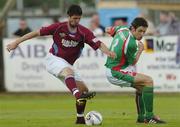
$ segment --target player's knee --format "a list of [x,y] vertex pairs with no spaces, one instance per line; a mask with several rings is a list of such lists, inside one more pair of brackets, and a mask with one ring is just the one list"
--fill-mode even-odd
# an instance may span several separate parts
[[80,93],[87,93],[89,91],[88,88],[86,88],[82,87],[84,88],[80,87],[79,89]]
[[135,86],[136,92],[138,93],[142,93],[143,86],[141,85],[137,85],[139,86]]
[[68,68],[64,68],[59,74],[59,76],[61,76],[66,77],[70,75],[74,75],[74,72],[71,68],[67,67]]
[[153,81],[152,77],[148,76],[146,80],[146,84],[150,86],[153,86]]
[[86,93],[90,90],[85,86],[81,87],[80,91],[82,92],[80,93]]
[[85,82],[77,81],[76,82],[78,88],[81,93],[85,93],[89,91],[88,88],[84,83]]
[[89,91],[89,89],[87,87],[83,89],[84,94],[85,93]]

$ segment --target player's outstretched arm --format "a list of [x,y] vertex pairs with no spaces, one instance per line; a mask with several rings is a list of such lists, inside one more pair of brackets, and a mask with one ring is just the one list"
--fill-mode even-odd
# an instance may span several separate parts
[[104,43],[101,43],[100,47],[98,48],[109,57],[113,58],[113,60],[116,56],[116,54],[114,52],[110,51],[109,50]]
[[21,43],[27,40],[34,38],[38,36],[40,36],[40,31],[38,30],[36,31],[34,31],[24,35],[24,36],[21,37],[16,39],[16,40],[7,45],[6,48],[9,52],[12,50],[16,49],[20,43]]

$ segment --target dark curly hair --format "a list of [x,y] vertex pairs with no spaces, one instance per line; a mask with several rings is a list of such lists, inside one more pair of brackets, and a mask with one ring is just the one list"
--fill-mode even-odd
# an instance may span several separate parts
[[136,29],[141,26],[146,27],[148,27],[148,23],[147,22],[144,18],[140,17],[135,18],[133,21],[132,21],[130,29],[132,27],[134,27]]
[[71,16],[76,15],[81,16],[82,14],[82,10],[80,6],[78,5],[73,4],[73,5],[70,6],[67,12],[68,15]]

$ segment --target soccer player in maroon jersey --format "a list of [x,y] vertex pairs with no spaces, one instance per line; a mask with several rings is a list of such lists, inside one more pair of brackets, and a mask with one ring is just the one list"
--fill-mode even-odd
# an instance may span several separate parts
[[108,56],[114,58],[115,58],[115,53],[108,50],[104,43],[97,39],[90,30],[83,26],[79,24],[80,18],[81,20],[82,11],[81,7],[77,5],[71,5],[68,10],[67,13],[69,17],[68,21],[66,22],[56,23],[46,27],[43,27],[39,30],[31,32],[19,38],[11,43],[7,45],[7,49],[9,52],[12,50],[16,49],[19,44],[29,39],[36,38],[34,37],[41,36],[52,35],[53,37],[53,43],[48,55],[46,59],[46,67],[48,72],[55,76],[63,82],[64,82],[73,95],[75,96],[76,100],[77,118],[76,123],[79,124],[85,124],[84,116],[84,112],[86,104],[86,100],[91,98],[95,96],[95,92],[88,92],[88,89],[85,84],[80,77],[77,72],[74,71],[73,66],[74,62],[78,59],[84,46],[84,44],[87,44],[93,48],[94,50],[99,49]]

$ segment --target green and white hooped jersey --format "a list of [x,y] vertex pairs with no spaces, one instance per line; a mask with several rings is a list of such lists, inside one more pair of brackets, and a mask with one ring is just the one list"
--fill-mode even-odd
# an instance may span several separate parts
[[105,66],[110,69],[119,71],[120,69],[124,69],[129,66],[133,65],[133,64],[135,60],[138,48],[138,46],[134,37],[131,33],[128,27],[126,26],[118,26],[114,28],[114,30],[115,34],[112,42],[110,48],[111,51],[115,52],[117,57],[114,59],[113,59],[109,57],[107,59]]

